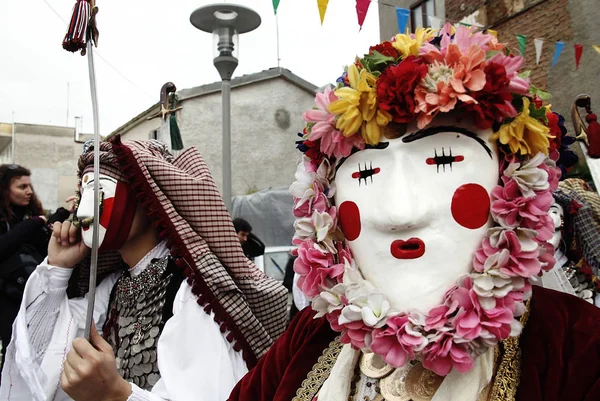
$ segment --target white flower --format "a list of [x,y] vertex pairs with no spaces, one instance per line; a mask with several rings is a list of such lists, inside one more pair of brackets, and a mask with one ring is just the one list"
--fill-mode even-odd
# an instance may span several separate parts
[[335,189],[334,178],[335,170],[327,159],[324,159],[320,166],[318,168],[316,174],[315,180],[324,190],[325,195],[329,198],[333,197],[335,193]]
[[329,213],[315,210],[311,217],[307,217],[299,218],[295,221],[294,225],[296,233],[295,237],[304,240],[309,239],[313,239],[318,242],[324,242],[327,238],[329,232],[335,229],[335,221]]
[[473,273],[469,276],[473,279],[473,290],[478,296],[481,305],[484,310],[488,310],[493,309],[496,305],[496,298],[504,298],[509,292],[523,288],[525,284],[523,278],[519,277],[510,277],[502,273],[497,269],[491,269],[484,273]]
[[535,191],[542,191],[549,188],[548,173],[544,170],[537,167],[545,162],[546,156],[539,152],[536,156],[521,165],[520,163],[511,163],[504,172],[504,176],[511,177],[516,182],[523,196],[527,198],[535,196]]
[[290,185],[289,191],[293,197],[300,200],[298,207],[302,204],[307,200],[314,196],[314,188],[313,186],[315,181],[316,175],[315,173],[311,173],[307,171],[305,162],[299,162],[295,175],[296,181]]
[[341,297],[344,296],[346,290],[344,284],[338,284],[333,287],[322,292],[312,300],[312,308],[317,311],[316,317],[322,317],[327,313],[331,313],[337,310],[342,309],[343,305]]
[[[517,236],[521,247],[521,251],[528,252],[534,251],[538,248],[538,244],[534,239],[537,235],[537,231],[532,229],[524,228],[517,228],[513,230]],[[506,239],[505,235],[505,231],[511,231],[505,229],[502,227],[493,227],[488,230],[489,239],[491,247],[498,248],[505,243]]]

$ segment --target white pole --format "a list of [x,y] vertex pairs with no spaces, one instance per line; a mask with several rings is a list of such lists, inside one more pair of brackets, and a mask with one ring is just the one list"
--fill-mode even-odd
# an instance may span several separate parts
[[66,117],[66,121],[65,126],[68,127],[69,125],[69,109],[70,103],[69,105],[70,97],[70,84],[71,83],[67,82],[67,98]]

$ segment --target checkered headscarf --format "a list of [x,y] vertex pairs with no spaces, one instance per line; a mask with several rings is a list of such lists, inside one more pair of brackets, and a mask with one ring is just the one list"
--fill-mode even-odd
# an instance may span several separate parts
[[600,275],[600,197],[597,192],[592,190],[580,179],[567,179],[560,182],[558,190],[553,194],[556,201],[563,207],[564,213],[572,216],[574,234],[578,238],[583,254],[585,260],[592,268],[595,275]]
[[[232,221],[206,164],[199,152],[194,148],[187,149],[174,159],[162,143],[155,141],[121,141],[117,136],[111,143],[101,143],[101,163],[110,164],[111,170],[119,172],[132,187],[149,218],[158,229],[162,238],[166,238],[168,246],[178,266],[182,268],[193,291],[198,297],[197,301],[207,313],[214,312],[216,320],[228,340],[234,344],[234,349],[241,351],[248,365],[253,366],[285,328],[287,321],[287,289],[258,270],[254,264],[245,257],[234,229]],[[99,277],[120,268],[123,262],[112,253],[103,255],[99,263]],[[93,160],[93,151],[81,156],[79,167],[80,175]]]

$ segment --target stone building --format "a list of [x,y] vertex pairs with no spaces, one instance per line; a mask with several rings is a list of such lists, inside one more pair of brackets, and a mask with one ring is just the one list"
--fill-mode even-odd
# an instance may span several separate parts
[[[264,71],[235,78],[231,81],[231,119],[232,195],[241,195],[268,188],[288,186],[293,182],[299,154],[293,143],[298,139],[297,133],[303,129],[302,113],[314,106],[314,97],[317,87],[283,68],[273,68]],[[185,147],[196,146],[203,155],[218,186],[222,184],[222,138],[221,81],[188,89],[179,90],[177,94],[182,110],[177,113],[178,123]],[[154,138],[160,125],[160,118],[148,119],[158,113],[159,105],[155,104],[113,132],[108,137],[120,134],[124,140]]]
[[64,205],[64,200],[75,192],[77,181],[77,160],[81,152],[83,143],[93,135],[78,135],[75,128],[69,127],[16,123],[14,127],[14,162],[12,157],[13,123],[0,123],[0,163],[16,163],[28,168],[32,173],[31,179],[36,192],[45,209],[53,211],[57,208]]

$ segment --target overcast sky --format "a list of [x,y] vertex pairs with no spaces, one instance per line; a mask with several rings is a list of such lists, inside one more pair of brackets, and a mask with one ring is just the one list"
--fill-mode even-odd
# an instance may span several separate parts
[[[205,0],[147,0],[143,2],[127,0],[96,0],[100,10],[97,18],[100,36],[96,65],[99,93],[101,135],[106,135],[158,101],[161,85],[172,80],[180,90],[220,80],[212,61],[212,36],[196,29],[188,22],[191,11],[213,2]],[[70,125],[74,126],[74,116],[83,116],[84,133],[93,129],[86,57],[64,51],[61,45],[75,0],[0,0],[0,55],[0,122],[11,122],[13,110],[16,122],[58,125],[67,125],[67,104]],[[363,53],[369,46],[378,42],[379,29],[377,3],[371,4],[363,29],[359,33],[354,0],[330,0],[324,23],[321,27],[316,0],[281,0],[278,12],[281,66],[318,86],[331,82],[341,73],[343,66],[352,62],[355,55]],[[252,73],[277,66],[276,26],[271,0],[237,0],[237,3],[253,8],[261,15],[262,23],[258,30],[240,36],[240,60],[235,76]],[[101,58],[106,60],[122,74],[118,73]]]

